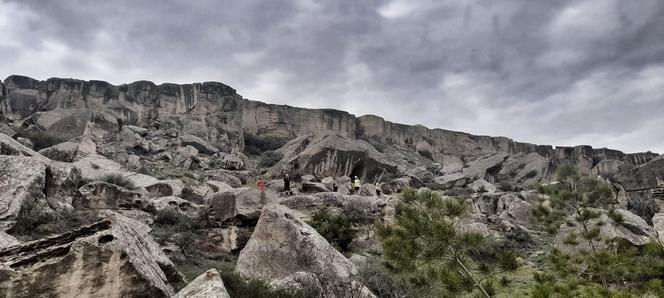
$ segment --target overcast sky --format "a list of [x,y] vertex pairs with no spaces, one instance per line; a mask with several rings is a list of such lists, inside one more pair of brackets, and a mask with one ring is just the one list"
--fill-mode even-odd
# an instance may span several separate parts
[[510,1],[488,0],[400,0],[166,1],[162,0],[90,1],[81,0],[25,1],[0,0],[0,78],[17,73],[40,79],[59,77],[105,80],[117,84],[141,80],[181,83],[220,81],[233,87],[246,98],[301,107],[342,109],[356,115],[375,114],[392,121],[510,138],[539,144],[568,145],[588,144],[633,152],[649,150],[664,153],[664,0],[587,0],[575,1],[533,0]]

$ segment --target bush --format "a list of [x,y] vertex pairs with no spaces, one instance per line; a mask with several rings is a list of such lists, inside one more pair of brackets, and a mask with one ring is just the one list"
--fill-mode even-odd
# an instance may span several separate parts
[[275,150],[281,147],[286,144],[289,140],[283,138],[271,136],[258,136],[250,134],[244,134],[244,143],[245,147],[244,150],[246,154],[253,155],[261,155],[264,151]]
[[275,151],[269,150],[264,152],[261,156],[259,160],[258,165],[260,168],[268,168],[273,166],[283,158],[283,154]]
[[309,223],[313,228],[331,244],[341,251],[347,251],[356,233],[349,218],[343,214],[339,215],[334,214],[325,208],[317,210],[312,216],[312,218]]
[[430,160],[434,160],[433,155],[430,151],[426,150],[418,150],[418,153],[422,156]]
[[136,190],[138,187],[130,180],[129,180],[125,177],[119,174],[109,174],[104,176],[99,180],[125,188],[129,190]]
[[156,212],[152,234],[157,242],[161,244],[165,243],[170,238],[175,234],[177,234],[175,238],[176,245],[177,245],[185,252],[191,252],[194,242],[195,232],[202,227],[202,225],[199,219],[193,219],[187,216],[181,214],[171,208],[166,208]]
[[655,214],[659,212],[660,208],[659,207],[653,198],[635,198],[629,200],[628,205],[628,209],[635,214],[646,220],[647,223],[652,224],[652,219]]
[[38,151],[39,150],[50,147],[57,144],[64,142],[66,140],[53,135],[49,134],[45,132],[37,131],[32,131],[21,128],[15,128],[16,134],[13,138],[17,138],[20,137],[29,139],[33,142],[34,146],[34,150]]

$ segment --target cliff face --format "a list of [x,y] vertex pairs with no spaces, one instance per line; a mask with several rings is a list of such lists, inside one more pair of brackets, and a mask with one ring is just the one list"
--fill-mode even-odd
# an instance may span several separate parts
[[584,174],[589,172],[601,160],[617,160],[633,165],[643,165],[658,155],[651,153],[626,154],[616,150],[606,149],[594,149],[590,146],[556,147],[517,142],[505,137],[478,136],[460,132],[393,123],[372,115],[357,117],[346,112],[328,109],[308,109],[263,103],[244,99],[232,88],[221,83],[211,82],[179,85],[169,83],[158,85],[148,81],[140,81],[118,86],[101,81],[88,81],[54,78],[42,81],[22,76],[9,76],[0,87],[0,111],[7,119],[18,120],[29,119],[43,129],[72,137],[84,133],[86,121],[102,122],[108,126],[130,124],[141,126],[160,125],[175,129],[201,137],[229,150],[242,150],[244,133],[262,136],[271,136],[290,139],[307,134],[324,134],[333,133],[353,139],[361,139],[374,143],[398,145],[428,155],[441,162],[450,155],[470,159],[497,152],[510,154],[523,153],[536,153],[551,160],[553,164],[570,161],[578,165]]
[[301,135],[312,134],[335,133],[345,137],[355,138],[356,122],[356,117],[346,112],[329,109],[309,109],[299,108],[283,105],[276,105],[248,100],[243,101],[242,125],[245,132],[257,135],[267,135],[288,138],[294,138]]
[[[56,133],[60,131],[50,131],[57,123],[69,117],[88,117],[93,122],[103,114],[104,122],[112,126],[114,121],[119,125],[130,124],[144,127],[166,123],[180,130],[212,141],[218,145],[240,150],[243,145],[242,114],[243,110],[242,99],[233,88],[217,82],[211,82],[179,85],[173,84],[156,85],[147,81],[138,81],[130,84],[117,86],[101,81],[84,81],[72,79],[51,78],[45,81],[40,81],[22,76],[10,76],[5,81],[6,96],[0,101],[0,112],[7,118],[13,120],[21,120],[31,117],[42,129]],[[77,111],[92,111],[94,115],[77,113]],[[84,129],[76,127],[80,134]]]

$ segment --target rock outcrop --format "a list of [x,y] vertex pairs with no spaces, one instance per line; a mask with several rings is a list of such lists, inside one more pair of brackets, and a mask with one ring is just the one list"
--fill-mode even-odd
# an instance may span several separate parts
[[183,277],[172,263],[161,251],[158,246],[148,235],[149,227],[115,213],[106,213],[107,219],[69,232],[0,249],[0,295],[7,297],[37,297],[45,295],[61,297],[168,297],[174,294],[170,283],[183,282]]
[[296,138],[278,150],[285,157],[269,170],[270,176],[279,177],[285,171],[312,174],[321,177],[359,176],[363,181],[374,181],[387,173],[396,171],[396,166],[387,161],[384,156],[368,143],[358,140],[354,140],[336,135],[326,135],[320,136],[309,135]]

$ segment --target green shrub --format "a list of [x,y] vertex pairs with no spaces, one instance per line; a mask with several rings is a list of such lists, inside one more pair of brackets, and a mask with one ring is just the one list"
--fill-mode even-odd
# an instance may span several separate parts
[[245,147],[244,150],[246,154],[253,155],[261,155],[264,151],[275,150],[281,147],[286,144],[289,140],[283,138],[271,136],[258,136],[250,134],[244,134],[244,143]]
[[21,128],[15,128],[16,134],[14,138],[20,137],[29,139],[33,142],[34,146],[34,150],[38,151],[39,150],[50,147],[57,144],[64,142],[66,140],[53,135],[49,134],[45,132],[28,130]]
[[273,166],[283,158],[283,154],[279,152],[270,150],[264,152],[261,156],[259,160],[258,165],[260,168],[268,168]]
[[323,208],[315,211],[309,224],[322,236],[331,244],[341,251],[347,251],[356,233],[349,218],[343,214],[339,215],[332,213],[327,208]]
[[430,160],[434,160],[433,155],[430,151],[426,150],[418,150],[417,152],[422,156]]
[[136,190],[138,187],[130,180],[123,176],[119,174],[108,174],[104,176],[99,180],[125,188],[129,190]]
[[656,213],[658,213],[660,209],[656,202],[653,198],[634,198],[629,200],[628,205],[628,209],[635,214],[643,218],[647,223],[652,224],[652,219]]

